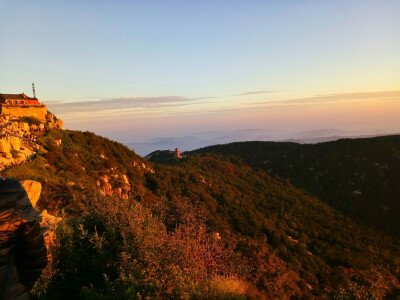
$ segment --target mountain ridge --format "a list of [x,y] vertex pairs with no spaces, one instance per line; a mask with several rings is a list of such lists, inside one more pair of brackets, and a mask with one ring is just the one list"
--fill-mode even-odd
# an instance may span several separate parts
[[[283,143],[275,142],[246,142],[212,146],[196,150],[188,153],[223,153],[229,156],[237,156],[254,167],[288,179],[297,187],[302,188],[319,197],[325,202],[364,223],[385,231],[396,236],[400,235],[400,228],[395,222],[400,216],[400,204],[397,200],[400,196],[400,191],[396,183],[398,176],[396,172],[400,166],[400,158],[398,154],[400,150],[400,135],[391,135],[379,137],[358,139],[343,139],[336,141],[308,145],[288,142]],[[376,212],[377,217],[373,217]]]

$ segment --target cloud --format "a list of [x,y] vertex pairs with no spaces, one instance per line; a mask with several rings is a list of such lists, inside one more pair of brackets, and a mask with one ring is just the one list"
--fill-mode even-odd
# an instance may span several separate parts
[[[207,96],[203,97],[167,96],[155,96],[153,97],[113,97],[115,98],[90,97],[72,98],[75,99],[89,99],[84,101],[70,101],[57,100],[45,101],[48,106],[54,113],[63,115],[68,114],[85,113],[89,112],[96,113],[106,112],[116,114],[120,112],[127,112],[131,109],[145,110],[150,111],[163,110],[165,111],[171,108],[185,106],[216,103],[213,101],[205,101],[222,98],[224,97]],[[233,95],[234,96],[240,96],[262,94],[271,93],[275,91],[261,90],[256,91],[251,91]],[[97,100],[88,100],[90,99],[99,99]]]
[[[288,108],[296,109],[299,107],[323,106],[327,107],[331,105],[361,105],[369,103],[381,104],[382,103],[400,103],[400,91],[383,91],[381,92],[366,92],[344,93],[318,95],[309,97],[275,100],[268,100],[266,95],[266,101],[233,103],[213,100],[220,97],[199,97],[169,96],[105,98],[97,100],[91,100],[74,102],[50,101],[46,103],[50,111],[51,111],[68,122],[81,122],[98,119],[111,121],[112,120],[118,121],[131,118],[142,119],[158,119],[162,117],[184,118],[184,116],[197,119],[206,116],[211,119],[232,118],[239,115],[243,117],[259,116],[264,112],[283,112]],[[265,93],[273,91],[254,91],[246,93]],[[211,105],[216,103],[220,103],[217,105]]]
[[237,94],[232,95],[235,96],[241,96],[254,95],[261,94],[272,93],[276,91],[264,90],[259,90],[257,91],[250,91]]
[[209,101],[205,102],[198,102],[202,100],[217,98],[215,97],[190,98],[179,96],[162,96],[158,97],[131,97],[107,98],[91,101],[69,102],[62,102],[58,101],[48,102],[48,106],[55,112],[58,112],[64,114],[68,113],[87,112],[97,112],[115,110],[123,110],[133,108],[162,109],[173,107],[198,104],[213,103]]
[[277,105],[294,104],[292,105],[301,104],[319,104],[337,102],[353,102],[369,100],[384,100],[388,101],[393,100],[400,100],[400,91],[385,91],[381,92],[365,92],[345,93],[331,94],[319,95],[310,97],[290,99],[274,101],[270,101],[254,102],[250,104],[257,105],[271,105],[269,104]]

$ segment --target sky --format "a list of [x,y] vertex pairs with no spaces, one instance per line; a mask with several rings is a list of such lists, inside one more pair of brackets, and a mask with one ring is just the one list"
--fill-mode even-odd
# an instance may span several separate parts
[[50,110],[63,119],[65,128],[91,131],[124,143],[143,156],[153,150],[180,147],[182,151],[213,144],[245,140],[268,140],[303,139],[335,135],[350,136],[400,133],[400,6],[400,0],[275,1],[199,0],[119,1],[85,0],[53,1],[0,0],[0,89],[0,93],[25,93],[32,96],[31,85],[35,81],[37,96]]

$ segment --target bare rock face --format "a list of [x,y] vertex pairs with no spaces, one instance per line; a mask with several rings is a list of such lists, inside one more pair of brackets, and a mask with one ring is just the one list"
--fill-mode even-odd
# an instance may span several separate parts
[[32,204],[32,205],[34,208],[40,196],[42,188],[42,186],[40,182],[29,180],[25,180],[27,181],[23,181],[22,184],[24,187]]
[[48,129],[52,129],[54,128],[58,129],[62,129],[63,123],[63,121],[55,116],[55,115],[49,112],[46,115],[46,124]]
[[21,141],[19,138],[15,137],[11,137],[10,140],[10,144],[13,149],[17,151],[20,151]]
[[[43,232],[45,244],[47,249],[47,253],[48,265],[51,265],[53,261],[52,253],[51,249],[57,245],[55,229],[57,225],[62,219],[58,217],[53,216],[47,213],[47,210],[44,210],[41,214],[42,221],[40,222],[41,230],[42,234]],[[48,274],[45,274],[50,277],[54,274],[50,273],[50,269],[45,269],[44,272]]]
[[100,193],[106,196],[112,196],[113,194],[113,190],[111,185],[107,182],[105,182],[101,190],[100,189]]
[[109,177],[106,175],[104,175],[100,177],[101,185],[100,193],[105,196],[112,196],[113,194],[113,189],[110,183],[109,182]]
[[20,129],[22,129],[22,131],[26,131],[24,132],[30,131],[30,127],[28,123],[22,122],[20,123],[18,123]]
[[0,152],[6,153],[10,153],[11,150],[11,146],[9,142],[5,139],[0,139]]
[[116,196],[120,198],[122,198],[122,188],[116,188],[114,191]]
[[126,175],[122,175],[123,182],[127,185],[129,185],[129,181]]
[[57,122],[57,128],[62,129],[63,123],[62,119],[58,119]]

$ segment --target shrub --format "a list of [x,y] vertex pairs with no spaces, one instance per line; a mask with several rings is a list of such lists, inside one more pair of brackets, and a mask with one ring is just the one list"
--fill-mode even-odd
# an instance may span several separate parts
[[203,298],[221,295],[228,296],[243,295],[246,289],[245,285],[233,271],[231,264],[235,261],[233,253],[217,235],[206,231],[204,224],[182,224],[169,233],[164,224],[147,209],[135,201],[109,198],[93,195],[88,199],[80,199],[81,207],[80,213],[63,221],[57,228],[58,246],[52,250],[56,263],[49,285],[44,289],[36,286],[37,292],[45,290],[48,298],[55,297],[56,292],[71,298],[75,297],[100,298],[126,299],[127,294],[166,299],[197,296]]
[[27,123],[30,125],[34,125],[38,126],[42,123],[38,118],[31,116],[26,116],[19,118],[19,120],[17,121]]
[[385,298],[396,299],[400,296],[400,285],[396,277],[392,274],[386,268],[373,266],[368,271],[355,270],[351,268],[347,269],[342,267],[342,271],[344,272],[348,279],[347,287],[340,286],[338,295],[335,295],[335,299],[387,299]]

